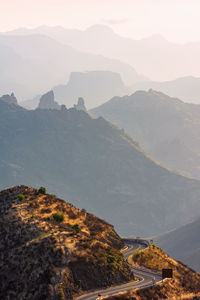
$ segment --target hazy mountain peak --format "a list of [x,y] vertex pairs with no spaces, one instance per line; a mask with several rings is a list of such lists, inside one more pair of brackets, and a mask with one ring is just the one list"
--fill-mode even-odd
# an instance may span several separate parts
[[107,33],[111,34],[109,33],[115,34],[115,33],[112,28],[106,25],[98,24],[94,24],[96,25],[93,25],[87,28],[86,31],[87,32],[93,32],[105,34]]

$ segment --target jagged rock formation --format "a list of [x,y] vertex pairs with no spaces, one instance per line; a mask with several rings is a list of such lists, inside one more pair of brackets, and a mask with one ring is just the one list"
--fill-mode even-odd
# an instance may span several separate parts
[[0,102],[1,100],[9,104],[13,104],[18,105],[17,99],[14,94],[15,93],[11,93],[11,95],[5,94],[7,95],[2,95],[4,96],[0,97]]
[[79,97],[78,100],[77,106],[75,103],[74,108],[76,108],[78,110],[80,110],[87,111],[85,106],[84,99],[81,97]]
[[40,100],[38,108],[41,109],[55,109],[59,110],[60,109],[60,105],[55,101],[54,97],[54,93],[52,90],[48,92],[41,97]]
[[78,209],[53,195],[43,194],[36,190],[25,186],[16,186],[0,192],[0,299],[8,300],[25,300],[29,299],[34,300],[59,299],[68,300],[72,299],[74,294],[82,291],[104,287],[134,279],[133,275],[119,250],[123,247],[123,243],[114,230],[113,226],[83,210]]

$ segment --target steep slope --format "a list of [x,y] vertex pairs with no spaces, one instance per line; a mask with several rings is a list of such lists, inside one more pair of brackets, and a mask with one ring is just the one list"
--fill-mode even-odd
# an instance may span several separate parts
[[53,195],[44,194],[42,188],[38,191],[34,189],[23,186],[16,186],[0,192],[0,234],[1,240],[0,251],[0,299],[26,299],[40,300],[51,299],[64,299],[68,300],[72,299],[73,295],[82,291],[121,283],[134,279],[133,275],[119,250],[123,247],[123,243],[112,226],[83,210],[80,210]]
[[188,176],[192,176],[200,179],[200,155],[199,157],[200,147],[199,135],[200,133],[200,105],[187,104],[175,98],[171,98],[164,94],[151,90],[147,92],[143,91],[138,91],[131,96],[119,97],[115,97],[101,106],[91,110],[92,114],[97,117],[101,116],[125,130],[132,138],[136,139],[146,152],[150,154],[154,158],[168,166]]
[[[3,48],[3,66],[8,64],[8,68],[4,69],[1,75],[1,81],[5,82],[14,82],[18,88],[17,93],[13,88],[13,90],[20,99],[25,100],[39,94],[44,93],[52,88],[53,86],[66,83],[71,72],[76,71],[83,72],[97,70],[109,70],[115,72],[120,73],[124,81],[128,81],[130,84],[135,82],[134,78],[137,77],[136,71],[130,66],[117,60],[107,58],[100,55],[96,55],[76,50],[71,47],[58,42],[48,37],[40,35],[22,36],[12,36],[0,35],[0,52]],[[2,91],[2,93],[9,93],[12,91],[7,91],[8,84],[6,86],[6,91]],[[26,86],[26,94],[24,91],[24,86]],[[7,52],[7,48],[12,50]],[[14,87],[10,86],[10,90]]]
[[149,81],[143,82],[139,82],[133,85],[130,89],[133,93],[134,92],[138,90],[147,90],[152,89],[163,92],[164,93],[172,97],[176,97],[188,103],[193,103],[200,104],[200,78],[198,77],[189,76],[187,77],[177,78],[177,79],[169,81],[159,82]]
[[160,236],[154,238],[155,241],[173,257],[182,261],[186,264],[190,266],[197,271],[200,272],[200,242],[198,237],[200,230],[200,218],[195,220]]
[[172,172],[160,166],[146,156],[134,141],[102,118],[92,119],[87,113],[75,109],[63,110],[39,110],[32,111],[20,110],[14,113],[4,109],[0,101],[0,139],[1,143],[0,152],[0,188],[21,184],[36,186],[46,186],[49,191],[67,199],[72,203],[99,215],[116,226],[120,233],[125,234],[149,235],[158,234],[183,224],[198,215],[200,191],[200,185],[198,181],[186,178]]
[[137,252],[133,254],[133,262],[140,266],[142,266],[160,271],[164,268],[169,268],[173,270],[173,278],[160,283],[150,288],[135,291],[131,291],[127,293],[123,293],[120,295],[111,297],[107,297],[104,299],[120,299],[127,300],[125,299],[145,300],[154,299],[152,300],[169,299],[200,299],[194,297],[200,296],[200,275],[191,269],[181,263],[176,261],[167,255],[163,250],[151,244],[149,248],[141,251],[137,251]]
[[[168,41],[161,35],[154,35],[143,39],[137,40],[121,36],[114,32],[110,27],[102,25],[94,25],[83,31],[66,29],[61,27],[48,27],[44,26],[31,30],[23,31],[23,34],[40,33],[44,34],[73,47],[80,50],[103,55],[112,58],[119,59],[135,67],[138,72],[147,76],[155,81],[172,80],[176,78],[190,75],[199,77],[200,62],[199,58],[200,44],[199,42],[180,44],[173,43]],[[22,30],[14,31],[14,34],[21,34]]]

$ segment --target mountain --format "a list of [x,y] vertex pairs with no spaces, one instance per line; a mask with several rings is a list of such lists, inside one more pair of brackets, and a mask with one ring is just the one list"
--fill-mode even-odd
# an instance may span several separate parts
[[144,91],[138,91],[130,96],[120,97],[115,97],[104,104],[92,110],[91,113],[96,117],[102,116],[109,121],[124,129],[132,138],[138,141],[142,148],[154,158],[171,168],[186,175],[200,179],[200,175],[199,171],[200,165],[200,143],[199,139],[200,129],[200,105],[189,104],[185,103],[178,99],[170,97],[160,92],[149,90],[148,92]]
[[114,230],[113,226],[98,218],[88,213],[84,210],[80,210],[53,195],[46,194],[43,187],[38,190],[24,186],[17,186],[0,191],[0,231],[1,243],[0,247],[1,251],[0,280],[1,284],[0,295],[0,299],[63,299],[72,300],[74,295],[87,290],[96,289],[133,280],[134,276],[129,268],[128,264],[124,261],[123,256],[120,250],[124,245],[121,239]]
[[193,42],[182,44],[178,44],[170,42],[160,35],[154,35],[143,39],[137,40],[123,37],[116,33],[108,26],[98,24],[88,28],[84,31],[71,29],[67,29],[60,27],[55,27],[41,26],[37,28],[29,30],[17,30],[7,34],[31,34],[38,33],[43,34],[55,39],[60,42],[70,45],[76,49],[93,53],[120,60],[134,66],[138,72],[145,75],[155,81],[173,80],[177,78],[189,75],[199,77],[200,63],[199,56],[200,46],[200,42]]
[[100,55],[96,55],[76,50],[69,46],[58,42],[46,36],[42,35],[14,36],[8,36],[1,34],[0,37],[0,49],[2,65],[1,78],[1,93],[11,93],[9,89],[13,88],[13,90],[19,99],[24,100],[28,99],[36,95],[44,93],[49,90],[54,86],[66,83],[71,72],[81,72],[97,70],[108,70],[122,74],[121,75],[123,80],[129,84],[133,84],[137,80],[138,76],[135,70],[127,64],[114,59],[110,59]]
[[46,187],[50,193],[55,193],[77,206],[88,210],[115,225],[119,233],[129,235],[147,236],[164,232],[188,222],[192,218],[198,216],[200,205],[199,199],[200,195],[200,185],[199,181],[181,176],[166,169],[148,157],[130,137],[102,118],[92,119],[85,111],[79,111],[74,108],[58,110],[51,110],[39,109],[31,111],[0,101],[0,140],[1,144],[0,151],[0,188],[21,184]]
[[155,241],[173,257],[182,261],[200,273],[200,242],[198,237],[200,229],[200,218],[196,219],[182,226],[171,231],[154,238]]
[[128,93],[128,88],[124,84],[121,78],[120,74],[108,71],[92,71],[90,72],[81,73],[79,72],[75,72],[71,73],[67,85],[63,85],[57,86],[53,88],[56,98],[61,103],[65,103],[68,107],[73,106],[75,99],[81,96],[86,100],[87,107],[91,108],[101,104],[105,102],[105,99],[109,99],[116,95],[121,96]]
[[153,269],[158,272],[162,272],[162,269],[172,269],[173,273],[173,277],[163,281],[153,286],[142,289],[135,290],[133,289],[130,291],[121,293],[105,298],[111,300],[126,300],[130,299],[145,300],[153,299],[157,300],[162,299],[188,299],[192,300],[199,299],[200,293],[200,275],[180,262],[173,259],[164,252],[164,251],[153,244],[151,244],[148,248],[144,250],[138,250],[133,253],[132,258],[133,263],[142,267]]
[[[92,71],[88,72],[71,72],[69,80],[66,85],[59,85],[52,88],[54,92],[55,97],[60,104],[64,104],[68,107],[73,107],[74,104],[77,98],[82,97],[86,99],[86,103],[87,107],[91,108],[101,104],[105,102],[105,99],[109,99],[116,95],[121,96],[129,92],[129,88],[125,86],[121,78],[120,74],[114,72],[108,71]],[[27,100],[21,103],[21,105],[28,109],[34,109],[38,106],[40,95],[30,100]]]
[[160,82],[147,81],[145,82],[139,82],[133,85],[130,89],[133,93],[134,92],[138,90],[147,90],[152,89],[163,92],[164,93],[172,97],[176,97],[183,100],[184,102],[200,104],[200,78],[198,77],[189,76],[187,77],[178,78],[175,80]]

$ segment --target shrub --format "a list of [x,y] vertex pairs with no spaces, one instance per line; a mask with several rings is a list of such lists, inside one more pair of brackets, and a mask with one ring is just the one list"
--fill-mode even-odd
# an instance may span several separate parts
[[80,228],[78,224],[74,224],[76,225],[72,225],[72,229],[77,233],[80,232]]
[[46,194],[46,188],[42,186],[38,189],[38,192],[42,194]]
[[19,201],[23,201],[25,198],[26,197],[22,194],[20,194],[19,193],[18,198]]
[[54,213],[53,215],[53,219],[58,222],[63,222],[64,220],[64,215],[63,215],[59,213]]
[[107,260],[108,266],[114,269],[118,270],[120,269],[120,265],[122,261],[123,257],[123,256],[120,252],[116,252],[110,251],[107,255]]

